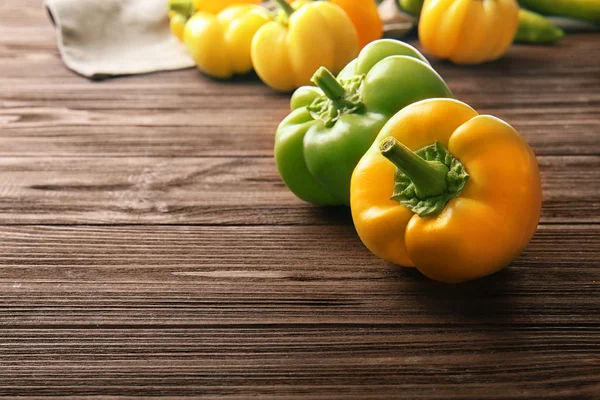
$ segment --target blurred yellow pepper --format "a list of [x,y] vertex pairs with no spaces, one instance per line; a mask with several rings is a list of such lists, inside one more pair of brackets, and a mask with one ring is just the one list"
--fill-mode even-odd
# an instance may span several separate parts
[[169,0],[168,5],[168,14],[170,21],[170,29],[173,35],[177,37],[180,41],[184,41],[184,32],[185,26],[188,20],[195,12],[192,0]]
[[193,58],[199,70],[208,75],[222,79],[227,79],[236,74],[244,74],[252,71],[252,63],[250,54],[252,39],[259,28],[272,19],[271,13],[262,6],[249,5],[235,5],[225,9],[216,16],[205,12],[198,12],[191,17],[185,26],[184,39],[188,51]]
[[351,207],[356,230],[364,243],[374,254],[385,260],[408,267],[414,267],[432,279],[445,282],[461,282],[489,275],[508,265],[523,251],[536,231],[541,211],[542,195],[540,175],[535,155],[522,137],[508,124],[490,115],[481,115],[465,104],[453,99],[431,99],[415,103],[403,109],[384,126],[375,142],[356,167],[351,182]]
[[235,4],[261,4],[261,0],[169,0],[168,2],[169,12],[168,13],[170,21],[170,30],[180,41],[184,41],[184,31],[187,21],[193,16],[196,11],[202,11],[212,14],[216,14],[228,7]]
[[425,0],[421,13],[419,25],[419,38],[423,47],[437,57],[443,59],[449,59],[456,64],[475,64],[495,60],[503,56],[512,44],[519,24],[519,7],[516,0]]
[[195,10],[209,13],[216,14],[229,7],[233,5],[240,4],[249,4],[260,5],[262,2],[262,0],[193,0]]
[[378,11],[376,2],[372,0],[329,0],[334,4],[338,5],[347,13],[354,25],[358,35],[359,47],[361,49],[371,42],[381,38],[383,35],[383,22]]
[[184,38],[184,30],[188,19],[184,15],[177,13],[173,13],[170,17],[170,29],[174,36],[176,36],[179,40],[183,42]]
[[298,1],[291,5],[282,0],[276,0],[281,9],[276,21],[269,22],[259,29],[252,42],[252,60],[255,70],[264,83],[278,91],[287,92],[310,83],[310,79],[319,67],[324,66],[336,75],[345,65],[356,57],[359,51],[357,33],[347,14],[337,5],[323,1],[314,2]]

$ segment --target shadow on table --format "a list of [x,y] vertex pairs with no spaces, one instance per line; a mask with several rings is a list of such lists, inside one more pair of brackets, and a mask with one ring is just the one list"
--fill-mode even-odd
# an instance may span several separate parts
[[353,226],[353,222],[351,213],[350,208],[343,206],[333,207],[335,206],[327,207],[319,207],[311,206],[310,211],[315,221],[319,221],[323,225],[336,225]]
[[466,322],[484,322],[484,320],[492,321],[500,319],[504,322],[510,321],[516,309],[514,296],[515,284],[519,279],[518,273],[509,267],[493,275],[475,281],[459,284],[445,284],[432,281],[423,275],[415,268],[404,268],[390,264],[395,275],[410,286],[410,295],[415,297],[421,306],[429,312],[439,314],[454,315]]

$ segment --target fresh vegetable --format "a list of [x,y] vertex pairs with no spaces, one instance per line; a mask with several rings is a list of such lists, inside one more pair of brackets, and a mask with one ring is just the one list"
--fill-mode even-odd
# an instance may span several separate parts
[[539,13],[546,15],[568,17],[587,21],[600,24],[600,0],[519,0],[519,2],[522,6]]
[[[564,37],[564,31],[555,25],[549,20],[540,15],[527,10],[521,9],[519,12],[519,27],[515,39],[517,42],[535,44],[552,44],[557,42]],[[397,4],[400,10],[415,17],[419,17],[424,0],[397,0]]]
[[168,0],[168,6],[169,18],[173,18],[174,15],[179,14],[184,16],[188,18],[192,16],[195,11],[194,7],[193,0]]
[[417,17],[420,15],[421,10],[424,0],[396,0],[396,3],[400,10],[412,16]]
[[429,99],[410,105],[398,113],[386,124],[372,146],[358,164],[352,178],[351,206],[356,229],[364,244],[376,255],[385,260],[408,267],[416,266],[423,274],[435,280],[446,282],[461,282],[489,275],[505,267],[522,252],[536,231],[540,215],[542,198],[540,175],[535,155],[525,141],[511,126],[493,116],[481,115],[465,104],[452,99]]
[[170,30],[180,41],[184,41],[184,36],[185,26],[188,20],[194,15],[196,11],[200,11],[215,14],[234,4],[261,4],[261,0],[175,0],[168,0],[169,15],[170,23]]
[[476,64],[494,60],[500,58],[509,48],[517,31],[519,18],[518,13],[519,9],[516,0],[425,0],[421,14],[419,29],[419,38],[423,47],[440,59],[448,59],[458,64]]
[[564,31],[559,28],[546,18],[540,15],[530,11],[521,9],[519,13],[520,24],[517,33],[515,37],[515,41],[524,43],[541,44],[553,44],[561,40],[564,36]]
[[358,35],[359,49],[363,48],[369,43],[375,40],[380,39],[383,35],[383,22],[379,14],[376,3],[372,0],[329,0],[334,4],[338,5],[347,13],[353,23]]
[[248,5],[235,5],[225,9],[216,16],[205,12],[198,12],[191,17],[185,26],[184,41],[199,70],[208,75],[222,79],[227,79],[236,74],[244,74],[252,71],[252,63],[250,54],[252,39],[257,30],[271,20],[271,13],[266,9],[259,6],[247,4]]
[[180,41],[184,41],[184,34],[185,26],[187,22],[195,12],[192,0],[169,0],[168,5],[169,8],[168,13],[170,21],[170,29],[174,36],[176,36]]
[[244,4],[249,4],[260,5],[262,2],[262,0],[193,0],[193,3],[195,10],[209,13],[216,14],[229,7],[233,5]]
[[174,36],[176,36],[179,40],[183,42],[184,38],[184,32],[186,23],[188,19],[183,15],[178,13],[174,13],[170,18],[170,29]]
[[310,83],[311,77],[320,66],[324,66],[335,73],[339,72],[344,66],[358,54],[358,40],[356,31],[349,17],[339,6],[326,1],[310,2],[295,2],[291,5],[282,0],[276,0],[281,9],[276,20],[266,24],[258,30],[252,42],[252,60],[255,70],[264,83],[278,91],[287,92]]
[[416,101],[434,97],[451,97],[451,92],[442,79],[429,65],[422,55],[413,47],[399,41],[387,39],[373,42],[364,48],[357,59],[348,65],[337,80],[326,68],[318,69],[312,80],[319,87],[302,87],[294,93],[291,103],[292,113],[282,121],[276,133],[275,146],[275,159],[280,175],[290,190],[298,197],[308,202],[323,205],[350,205],[350,180],[355,166],[389,118],[399,110]]

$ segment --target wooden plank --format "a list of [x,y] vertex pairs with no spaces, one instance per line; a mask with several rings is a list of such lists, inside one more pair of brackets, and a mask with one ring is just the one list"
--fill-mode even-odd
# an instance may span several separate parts
[[395,397],[400,391],[407,398],[516,399],[592,398],[600,387],[600,321],[597,313],[600,271],[597,266],[599,225],[575,226],[542,226],[529,248],[513,265],[496,276],[465,285],[449,286],[432,283],[412,272],[381,262],[364,249],[350,226],[324,227],[92,227],[3,226],[0,232],[0,396],[184,396],[308,398],[366,398],[365,387],[373,398]]
[[412,269],[403,269],[377,259],[362,244],[351,226],[231,227],[196,227],[164,226],[115,227],[85,226],[74,227],[4,226],[0,232],[0,326],[7,328],[86,328],[120,326],[141,327],[158,325],[187,327],[214,326],[320,325],[324,324],[365,326],[392,325],[478,326],[482,324],[538,327],[584,325],[600,334],[600,316],[596,313],[600,294],[600,270],[596,268],[600,249],[600,225],[543,226],[526,251],[511,267],[496,275],[470,284],[450,286],[430,282]]
[[[350,222],[347,210],[315,207],[296,199],[279,178],[274,162],[271,158],[0,158],[2,201],[0,205],[0,220],[6,224],[73,224],[82,223],[105,224],[146,224],[150,223],[167,224],[346,224]],[[543,223],[600,223],[600,156],[579,157],[540,157],[544,191]]]
[[[149,81],[139,77],[92,84],[65,71],[62,77],[51,80],[40,71],[41,79],[1,79],[0,86],[9,88],[0,93],[0,126],[3,130],[0,155],[45,155],[70,156],[83,154],[97,156],[126,155],[186,156],[245,155],[272,155],[274,130],[286,113],[288,98],[273,93],[252,79],[232,84],[223,84],[200,77],[194,70],[158,75]],[[600,104],[600,63],[588,73],[564,72],[556,77],[547,77],[542,71],[535,77],[502,77],[500,68],[495,75],[484,73],[467,81],[449,74],[448,82],[458,98],[466,101],[481,112],[494,114],[513,124],[526,138],[540,155],[565,154],[600,154],[600,142],[596,137],[600,124],[596,117]],[[29,63],[26,59],[14,67],[17,74]],[[235,96],[235,115],[231,110],[231,98]],[[60,60],[55,60],[53,71],[60,67]],[[48,69],[47,61],[42,60],[43,69]],[[562,84],[569,73],[569,85]],[[443,66],[447,70],[456,67]]]
[[401,393],[403,398],[494,399],[593,399],[598,392],[598,344],[593,331],[584,327],[538,329],[527,327],[420,327],[409,326],[357,328],[348,327],[286,328],[241,328],[219,329],[200,327],[194,330],[167,329],[125,330],[108,329],[47,331],[36,329],[13,331],[0,330],[0,338],[15,345],[1,347],[0,354],[13,358],[15,362],[2,362],[0,395],[9,396],[129,396],[170,398],[188,396],[214,398],[308,398],[312,399],[395,398]]
[[[212,82],[215,89],[224,91],[225,95],[219,96],[214,94],[184,95],[184,91],[172,90],[171,95],[161,94],[160,84],[152,95],[153,88],[134,94],[126,86],[122,91],[109,85],[103,90],[96,90],[88,84],[82,84],[80,90],[70,86],[55,95],[44,97],[44,90],[55,91],[55,85],[45,85],[33,90],[40,100],[29,100],[21,93],[15,96],[0,94],[0,127],[3,132],[0,142],[0,155],[47,156],[75,156],[79,155],[106,156],[271,156],[275,130],[280,120],[285,116],[288,100],[271,93],[264,93],[264,87],[255,95]],[[467,101],[482,113],[497,115],[514,125],[530,143],[539,155],[583,154],[600,155],[600,143],[595,135],[600,129],[600,121],[595,117],[600,106],[600,93],[596,87],[593,94],[582,96],[580,89],[575,88],[568,94],[548,91],[544,97],[537,96],[538,88],[533,85],[523,85],[525,92],[512,94],[509,101],[493,92],[486,95],[496,98],[496,103],[476,94],[456,92],[458,97]],[[560,98],[562,103],[545,103],[539,98]],[[229,107],[232,95],[236,97],[236,110],[233,114]],[[70,98],[66,100],[59,100],[56,95]],[[581,85],[592,84],[582,79]],[[210,103],[202,100],[210,95]],[[258,112],[257,103],[264,107]],[[246,83],[252,89],[256,84]]]

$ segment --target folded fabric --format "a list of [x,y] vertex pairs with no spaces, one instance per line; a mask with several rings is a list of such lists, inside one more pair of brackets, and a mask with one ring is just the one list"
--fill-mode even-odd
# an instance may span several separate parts
[[72,70],[90,79],[101,79],[113,76],[148,73],[157,71],[183,69],[194,66],[194,62],[187,53],[184,46],[170,33],[166,4],[166,0],[45,0],[45,4],[56,27],[58,39],[58,46],[64,62]]

